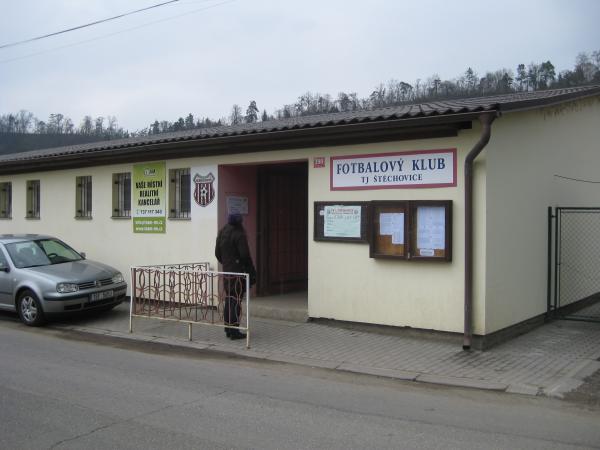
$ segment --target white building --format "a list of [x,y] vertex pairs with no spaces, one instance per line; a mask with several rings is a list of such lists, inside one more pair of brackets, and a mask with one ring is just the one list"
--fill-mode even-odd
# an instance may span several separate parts
[[600,86],[583,87],[393,107],[379,110],[337,113],[64,147],[0,156],[0,233],[42,233],[55,235],[80,250],[127,273],[130,266],[208,260],[215,268],[214,240],[229,211],[242,211],[259,277],[255,295],[265,296],[298,290],[306,291],[309,317],[465,334],[465,346],[480,345],[521,324],[540,321],[547,308],[548,206],[600,206],[597,184],[572,182],[568,179],[598,180],[600,161]]

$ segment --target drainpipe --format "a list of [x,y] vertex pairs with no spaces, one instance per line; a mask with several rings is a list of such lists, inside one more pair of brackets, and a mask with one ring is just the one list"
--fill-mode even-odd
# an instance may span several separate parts
[[489,142],[492,123],[496,117],[496,112],[480,114],[479,120],[483,127],[480,138],[468,154],[465,160],[464,170],[465,188],[465,269],[464,304],[464,327],[463,350],[470,350],[472,342],[472,320],[473,298],[473,164],[475,159]]

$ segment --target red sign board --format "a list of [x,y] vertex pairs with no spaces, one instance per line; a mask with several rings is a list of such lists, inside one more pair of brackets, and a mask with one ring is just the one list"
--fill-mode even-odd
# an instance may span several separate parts
[[316,168],[324,168],[325,166],[325,157],[314,157],[313,162],[313,167]]

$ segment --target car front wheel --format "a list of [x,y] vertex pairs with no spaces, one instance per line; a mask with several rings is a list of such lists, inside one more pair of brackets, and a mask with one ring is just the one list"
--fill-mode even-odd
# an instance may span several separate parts
[[44,316],[42,308],[36,295],[32,291],[26,290],[20,294],[17,303],[17,310],[20,318],[23,323],[29,326],[41,326],[44,322]]

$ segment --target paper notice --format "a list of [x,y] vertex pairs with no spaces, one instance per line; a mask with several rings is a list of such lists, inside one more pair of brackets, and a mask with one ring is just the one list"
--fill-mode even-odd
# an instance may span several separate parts
[[417,222],[418,226],[417,233],[417,247],[424,250],[427,249],[445,249],[445,207],[419,207],[417,210]]
[[404,244],[404,213],[380,213],[379,220],[380,218],[380,235],[385,236],[392,236],[392,243],[396,245],[399,244]]

